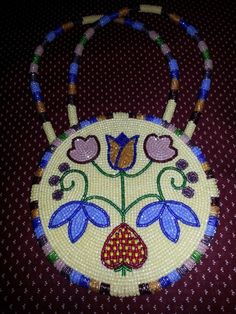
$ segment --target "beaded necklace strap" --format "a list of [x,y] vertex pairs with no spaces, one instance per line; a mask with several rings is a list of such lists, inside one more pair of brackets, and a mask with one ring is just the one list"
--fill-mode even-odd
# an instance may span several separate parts
[[[212,71],[213,65],[207,45],[205,43],[200,37],[197,29],[175,14],[168,14],[162,10],[162,8],[158,6],[146,5],[139,5],[141,6],[131,9],[125,8],[116,13],[106,15],[101,18],[101,15],[88,16],[84,17],[77,21],[64,24],[53,31],[47,34],[42,44],[37,47],[30,67],[31,83],[31,90],[39,113],[43,124],[43,128],[50,143],[56,138],[54,130],[46,114],[45,106],[43,102],[43,98],[40,87],[38,83],[38,67],[41,57],[43,54],[45,46],[66,31],[71,29],[76,25],[84,25],[93,23],[100,19],[100,25],[98,21],[97,25],[104,26],[113,20],[125,16],[131,11],[137,11],[145,13],[150,13],[166,15],[173,21],[186,31],[187,34],[197,41],[198,45],[203,57],[205,71],[197,99],[196,104],[188,122],[184,132],[191,138],[193,134],[201,114],[210,89]],[[172,111],[174,112],[176,93],[174,91],[172,97],[173,102],[168,102],[163,118],[168,118],[168,113]],[[161,46],[163,53],[168,54],[167,50],[166,52],[160,37],[158,35],[158,41],[156,37],[151,38],[157,41],[157,44]],[[68,106],[69,116],[75,116],[73,104]],[[176,80],[172,87],[175,85],[177,91],[178,82]],[[71,89],[70,96],[73,91],[74,86]],[[175,77],[173,79],[178,77],[177,72]],[[86,36],[85,38],[85,44],[86,42]]]
[[[83,50],[86,44],[92,37],[96,29],[103,27],[114,20],[118,23],[126,25],[136,30],[145,32],[160,48],[168,63],[169,67],[171,80],[170,87],[169,98],[163,119],[170,122],[173,116],[176,105],[176,101],[179,87],[179,68],[177,62],[173,57],[168,46],[164,42],[160,35],[153,31],[148,31],[144,26],[144,24],[127,18],[119,18],[127,13],[127,10],[121,10],[120,12],[112,13],[111,15],[102,17],[101,19],[85,32],[75,50],[72,64],[70,66],[68,81],[69,81],[69,91],[68,114],[70,125],[71,126],[78,124],[78,120],[76,111],[75,102],[77,76],[79,67],[79,58],[82,56]],[[31,80],[31,91],[38,111],[42,120],[44,130],[50,143],[54,140],[56,136],[51,123],[47,116],[45,106],[43,102],[43,97],[38,80],[38,67],[40,59],[44,51],[46,44],[51,42],[61,34],[74,27],[76,23],[69,22],[47,34],[43,43],[36,48],[30,68]]]
[[84,47],[92,37],[97,29],[103,27],[109,23],[114,19],[118,23],[123,24],[135,30],[141,31],[147,34],[160,48],[168,63],[170,74],[171,81],[170,86],[169,99],[163,117],[167,122],[170,122],[173,116],[176,105],[177,94],[179,87],[179,68],[177,62],[173,57],[168,46],[164,42],[164,41],[159,34],[152,30],[147,30],[143,23],[126,18],[116,18],[119,13],[115,13],[110,16],[105,16],[100,19],[94,26],[89,28],[83,35],[80,40],[75,49],[72,63],[70,64],[68,78],[68,114],[69,118],[70,126],[78,125],[78,120],[76,110],[75,102],[75,98],[77,91],[77,77],[79,69],[79,60],[82,55]]

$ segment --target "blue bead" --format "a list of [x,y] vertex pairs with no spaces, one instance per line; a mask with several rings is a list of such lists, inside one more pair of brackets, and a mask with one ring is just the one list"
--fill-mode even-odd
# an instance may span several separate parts
[[205,231],[205,235],[210,236],[214,236],[216,229],[216,227],[215,226],[207,225],[207,227]]
[[198,95],[198,99],[202,99],[206,100],[208,96],[209,92],[210,91],[201,88]]
[[52,42],[56,37],[56,35],[54,31],[52,31],[48,33],[45,38],[47,42]]
[[179,71],[177,70],[173,71],[170,72],[170,77],[173,78],[179,79]]
[[125,18],[124,23],[124,25],[132,27],[133,23],[133,21],[131,19],[127,18]]
[[175,59],[171,59],[173,60],[169,61],[169,67],[171,71],[178,71],[179,69],[177,62]]
[[167,275],[171,282],[172,283],[174,283],[181,279],[181,277],[179,273],[175,270],[171,272]]
[[71,63],[70,65],[69,72],[70,74],[74,74],[77,75],[79,66],[78,65],[77,63]]
[[99,20],[98,24],[102,27],[109,23],[110,21],[111,23],[111,17],[109,16],[104,16]]
[[160,125],[162,124],[163,120],[154,116],[150,115],[146,115],[145,118],[146,121],[149,121],[154,123]]
[[190,26],[185,20],[181,18],[179,22],[180,27],[186,31],[189,26]]
[[207,78],[208,79],[205,79],[203,80],[201,85],[201,89],[203,89],[207,91],[211,90],[210,89],[211,80]]
[[47,162],[51,159],[52,155],[52,152],[48,151],[46,151],[43,156],[42,159],[43,160],[47,161]]
[[35,229],[39,226],[42,226],[41,221],[42,220],[38,217],[37,217],[33,219],[32,223],[33,225],[33,229]]
[[43,101],[44,99],[42,94],[40,93],[42,92],[36,92],[32,93],[32,96],[35,102],[36,100],[36,102],[39,101]]
[[164,276],[165,277],[161,277],[159,280],[160,283],[162,288],[165,288],[171,285],[172,284],[169,278],[167,277],[169,276]]
[[137,21],[133,22],[132,27],[132,28],[136,30],[141,31],[145,28],[144,27],[143,23]]
[[85,288],[89,288],[90,278],[87,277],[83,275],[81,275],[79,282],[79,284],[80,286]]
[[115,12],[110,15],[110,19],[113,20],[119,17],[119,12]]
[[81,277],[82,277],[82,274],[74,270],[70,273],[70,281],[75,284],[79,285]]
[[62,27],[59,27],[55,29],[54,32],[56,36],[56,37],[62,34],[64,31]]
[[191,149],[195,156],[197,156],[198,157],[201,153],[202,155],[202,152],[200,148],[196,146],[193,146],[192,149]]
[[189,25],[186,30],[188,34],[192,37],[196,36],[198,34],[198,30],[194,27],[195,26]]
[[76,83],[77,81],[77,75],[69,73],[68,78],[68,83]]
[[201,154],[197,156],[198,160],[202,163],[206,162],[206,158],[202,152]]
[[40,169],[41,168],[45,168],[47,165],[47,161],[45,160],[41,160],[39,164]]
[[34,231],[37,239],[39,239],[43,234],[44,236],[44,231],[42,226],[39,226],[35,228]]
[[95,117],[93,117],[89,119],[90,124],[92,124],[98,122],[97,118]]
[[208,225],[216,227],[218,226],[218,221],[217,217],[213,216],[210,216],[207,223]]
[[38,82],[34,81],[32,81],[31,84],[31,89],[32,93],[40,92],[41,94],[41,90]]

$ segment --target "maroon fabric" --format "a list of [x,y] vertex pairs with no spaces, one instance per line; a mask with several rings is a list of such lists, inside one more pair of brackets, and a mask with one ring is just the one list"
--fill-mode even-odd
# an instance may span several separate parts
[[[17,7],[8,0],[8,7],[3,12],[1,34],[4,38],[1,42],[3,50],[1,84],[1,204],[0,235],[1,251],[0,260],[1,309],[2,313],[122,313],[128,312],[135,313],[235,313],[236,276],[235,231],[235,196],[236,192],[235,183],[235,98],[232,69],[235,58],[233,43],[233,1],[206,1],[171,1],[170,8],[199,28],[211,51],[214,61],[214,74],[212,88],[207,106],[193,140],[203,149],[215,173],[221,193],[221,218],[219,227],[211,247],[200,263],[185,279],[178,282],[175,286],[156,295],[143,296],[124,299],[98,295],[72,285],[58,273],[56,269],[48,263],[33,234],[30,215],[29,198],[32,175],[42,152],[48,145],[42,130],[29,92],[27,74],[33,51],[45,33],[61,23],[80,16],[109,11],[123,4],[119,1],[113,2],[107,1],[19,1]],[[111,25],[97,33],[86,49],[83,58],[78,90],[79,94],[77,104],[79,117],[84,118],[113,111],[123,111],[149,113],[161,116],[167,97],[169,83],[167,66],[158,48],[142,34],[118,25]],[[195,43],[173,24],[156,15],[136,14],[137,19],[144,21],[149,28],[158,31],[170,46],[179,63],[181,71],[181,83],[179,103],[174,120],[176,126],[183,128],[193,106],[203,71],[203,63]],[[58,134],[68,128],[66,109],[66,85],[67,69],[75,46],[85,27],[76,29],[54,42],[46,52],[40,71],[43,90],[48,111]]]

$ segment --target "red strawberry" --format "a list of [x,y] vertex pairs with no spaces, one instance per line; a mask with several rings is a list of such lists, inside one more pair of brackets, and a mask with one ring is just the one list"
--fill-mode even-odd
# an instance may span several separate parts
[[135,230],[125,223],[122,223],[115,228],[114,228],[107,238],[104,244],[101,254],[101,258],[102,262],[107,268],[112,269],[116,271],[121,271],[124,276],[126,271],[132,271],[132,269],[137,269],[141,267],[145,262],[147,258],[147,248],[141,237],[137,234]]

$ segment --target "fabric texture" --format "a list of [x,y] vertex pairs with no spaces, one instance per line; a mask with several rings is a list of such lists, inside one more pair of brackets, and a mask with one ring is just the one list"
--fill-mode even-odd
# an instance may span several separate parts
[[[214,171],[221,194],[221,211],[220,224],[211,247],[197,267],[188,275],[172,287],[155,295],[128,298],[124,299],[98,295],[81,288],[76,287],[61,276],[55,268],[49,264],[37,243],[31,225],[29,200],[33,174],[44,150],[48,145],[39,121],[32,101],[28,84],[28,71],[34,48],[39,44],[46,33],[64,22],[77,19],[81,16],[111,12],[120,7],[134,5],[134,1],[102,1],[19,1],[16,7],[10,0],[2,11],[1,28],[2,57],[1,62],[1,110],[0,114],[1,134],[1,216],[0,220],[1,266],[1,297],[0,308],[3,313],[124,313],[128,310],[132,313],[209,313],[236,313],[235,296],[236,291],[235,244],[235,176],[235,122],[236,114],[234,106],[235,94],[233,69],[234,53],[233,1],[174,1],[168,2],[168,10],[177,13],[199,29],[211,52],[214,63],[214,71],[212,87],[206,108],[193,137],[194,142],[201,148]],[[77,110],[80,120],[116,111],[122,111],[162,116],[166,102],[169,87],[168,68],[158,48],[142,34],[120,25],[112,24],[97,33],[87,47],[82,58],[78,87]],[[195,100],[203,71],[203,62],[196,45],[182,30],[162,17],[150,14],[135,14],[131,16],[160,33],[170,47],[180,67],[180,93],[173,123],[178,127],[184,129]],[[73,30],[53,43],[46,51],[40,69],[40,79],[48,112],[58,135],[69,127],[66,109],[67,73],[74,49],[81,35],[89,27],[85,26]],[[157,4],[152,0],[149,4]],[[158,4],[165,5],[165,1]]]

